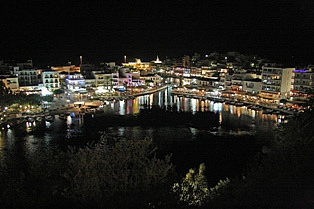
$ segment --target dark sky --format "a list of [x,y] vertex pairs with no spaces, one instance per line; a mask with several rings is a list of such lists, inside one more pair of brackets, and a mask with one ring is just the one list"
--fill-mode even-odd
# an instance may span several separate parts
[[309,0],[289,1],[253,0],[249,3],[242,1],[189,1],[156,1],[152,0],[140,1],[130,1],[126,3],[122,1],[103,1],[103,3],[95,3],[76,1],[39,1],[32,1],[1,3],[0,12],[0,27],[1,31],[0,50],[0,59],[23,59],[30,58],[34,60],[35,64],[62,64],[70,60],[74,63],[78,63],[80,54],[86,62],[112,61],[121,62],[125,54],[129,57],[138,57],[145,61],[151,60],[158,54],[162,59],[167,56],[176,57],[197,52],[204,54],[215,50],[220,52],[229,51],[237,51],[247,54],[257,54],[280,59],[284,61],[293,59],[299,62],[314,63],[314,3]]

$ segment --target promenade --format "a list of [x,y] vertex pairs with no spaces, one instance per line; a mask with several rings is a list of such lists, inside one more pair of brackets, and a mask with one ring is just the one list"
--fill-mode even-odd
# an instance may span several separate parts
[[294,111],[281,108],[277,108],[280,106],[272,104],[262,103],[259,101],[253,102],[241,100],[233,100],[235,99],[225,97],[209,96],[205,94],[195,94],[188,92],[176,91],[172,91],[171,93],[172,95],[176,95],[180,97],[192,98],[205,100],[207,99],[216,102],[226,102],[234,104],[238,106],[257,106],[263,109],[270,109],[274,112],[279,112],[285,114],[295,115],[295,114],[299,113],[298,111]]

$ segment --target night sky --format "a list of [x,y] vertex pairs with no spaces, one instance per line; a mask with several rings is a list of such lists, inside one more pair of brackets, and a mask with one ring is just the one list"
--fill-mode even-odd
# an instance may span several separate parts
[[244,1],[183,1],[131,1],[127,3],[123,1],[111,1],[100,3],[93,3],[77,1],[36,1],[26,1],[22,4],[14,1],[2,2],[0,9],[0,27],[1,31],[0,50],[0,59],[33,59],[35,65],[44,65],[63,64],[69,61],[78,64],[80,54],[85,62],[115,61],[122,62],[124,55],[141,58],[145,62],[156,58],[157,53],[162,60],[167,56],[172,57],[178,57],[196,52],[203,54],[215,51],[221,52],[232,51],[238,51],[245,54],[255,54],[283,61],[292,61],[314,64],[314,4],[311,0],[288,1],[273,1],[269,0],[248,2]]

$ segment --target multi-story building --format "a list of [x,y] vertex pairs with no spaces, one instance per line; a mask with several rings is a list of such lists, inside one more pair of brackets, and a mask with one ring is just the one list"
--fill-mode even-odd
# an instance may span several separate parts
[[9,75],[4,75],[0,76],[0,81],[2,81],[6,87],[7,88],[9,89],[14,93],[18,91],[19,91],[19,85],[18,78],[17,76]]
[[20,70],[16,71],[18,76],[19,81],[19,85],[22,86],[37,86],[40,82],[41,78],[40,77],[40,71],[35,69],[18,69]]
[[84,77],[88,76],[86,77],[90,77],[92,73],[93,70],[95,70],[95,65],[93,64],[81,64],[80,67],[80,71],[79,71]]
[[54,92],[53,91],[60,88],[60,84],[59,73],[56,71],[48,70],[50,71],[43,71],[42,73],[42,77],[43,87],[47,88],[50,92]]
[[101,86],[105,88],[106,89],[111,90],[113,87],[112,81],[113,75],[112,73],[108,74],[100,73],[96,73],[95,75],[94,73],[95,81],[95,87],[101,87]]
[[155,86],[160,84],[161,82],[161,76],[160,76],[157,74],[153,75],[151,75],[141,76],[140,79],[141,80],[145,83],[152,85],[150,86]]
[[66,76],[66,86],[70,91],[77,92],[86,92],[85,81],[84,77],[79,73],[72,73]]
[[294,68],[287,68],[277,67],[267,66],[263,66],[262,69],[262,89],[260,95],[261,99],[270,102],[278,103],[280,99],[286,99],[289,97],[291,88],[291,84]]
[[118,75],[119,77],[118,82],[118,86],[131,86],[132,84],[132,74],[128,68],[121,68],[120,70],[119,68]]
[[200,87],[218,87],[217,84],[218,83],[217,79],[211,78],[198,78],[197,81],[197,86]]
[[243,89],[242,88],[243,92],[248,93],[255,95],[260,93],[262,89],[262,83],[261,79],[257,78],[253,78],[255,79],[245,80],[243,82],[243,87],[242,85]]
[[292,84],[292,89],[291,94],[290,96],[295,100],[306,100],[310,97],[313,96],[311,92],[310,92],[314,87],[314,72],[311,67],[308,69],[302,69],[294,70],[293,75],[294,73]]
[[225,74],[221,74],[220,81],[220,82],[223,87],[224,88],[229,90],[231,89],[232,81],[232,75],[231,75],[228,73],[223,73]]
[[139,59],[135,59],[135,62],[122,63],[123,66],[126,67],[139,70],[151,70],[152,68],[152,66],[150,62],[143,62]]

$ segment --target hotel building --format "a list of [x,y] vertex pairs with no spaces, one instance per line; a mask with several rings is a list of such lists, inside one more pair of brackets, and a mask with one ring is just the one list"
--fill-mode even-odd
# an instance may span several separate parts
[[313,89],[314,85],[314,72],[311,67],[308,69],[302,69],[294,70],[294,74],[292,84],[292,88],[291,95],[290,95],[293,99],[294,100],[306,100],[310,97],[313,96],[313,91],[312,93],[308,92]]
[[275,103],[279,103],[280,99],[286,99],[290,96],[291,84],[294,68],[286,68],[267,66],[263,66],[262,69],[262,89],[260,94],[260,98],[264,101]]
[[53,71],[49,70],[51,71],[44,71],[42,72],[42,76],[43,86],[47,88],[50,92],[54,92],[53,91],[60,88],[60,86],[59,73],[57,71]]

